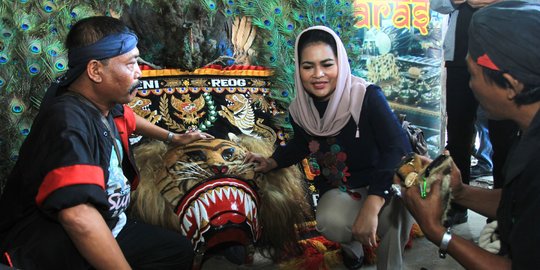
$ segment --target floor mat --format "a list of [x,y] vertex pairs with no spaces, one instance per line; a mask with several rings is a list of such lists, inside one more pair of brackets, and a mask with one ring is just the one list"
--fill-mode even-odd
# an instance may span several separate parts
[[[299,232],[302,240],[298,241],[303,251],[302,255],[292,258],[286,259],[278,264],[280,269],[289,270],[298,270],[296,269],[309,270],[317,269],[321,270],[332,269],[332,267],[337,265],[342,264],[342,255],[340,244],[329,240],[316,231],[315,226],[317,224],[313,221],[305,224],[303,231]],[[375,264],[377,260],[376,252],[376,248],[364,246],[364,265],[370,265]],[[424,236],[418,225],[414,224],[411,230],[409,240],[405,248],[407,249],[412,248],[413,239]]]

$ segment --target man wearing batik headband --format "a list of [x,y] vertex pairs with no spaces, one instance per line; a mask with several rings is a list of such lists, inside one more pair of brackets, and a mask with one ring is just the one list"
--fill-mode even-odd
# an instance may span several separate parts
[[467,269],[537,269],[540,264],[540,230],[540,195],[540,104],[540,36],[536,33],[540,26],[540,5],[517,1],[507,1],[488,6],[476,12],[472,19],[469,31],[469,52],[467,63],[471,77],[470,84],[474,94],[490,119],[508,119],[514,121],[520,128],[519,137],[514,141],[504,168],[504,184],[502,188],[492,190],[473,187],[461,183],[460,171],[453,166],[451,186],[455,202],[490,218],[496,219],[498,223],[497,233],[488,236],[486,242],[480,241],[485,250],[447,230],[439,223],[441,213],[438,189],[434,187],[426,199],[421,199],[417,187],[406,190],[404,199],[409,209],[421,227],[428,239],[440,247],[440,253],[443,258],[447,252]]
[[136,115],[125,104],[134,98],[141,74],[137,61],[138,56],[137,37],[119,20],[109,17],[91,17],[80,21],[73,26],[66,40],[69,62],[69,70],[66,76],[53,85],[48,91],[30,132],[21,148],[19,158],[8,180],[0,202],[0,262],[21,269],[121,269],[189,269],[193,255],[191,243],[181,234],[139,222],[127,217],[125,211],[129,205],[131,189],[135,188],[138,180],[128,137],[133,132],[174,143],[186,143],[211,136],[205,133],[175,134],[154,125]]

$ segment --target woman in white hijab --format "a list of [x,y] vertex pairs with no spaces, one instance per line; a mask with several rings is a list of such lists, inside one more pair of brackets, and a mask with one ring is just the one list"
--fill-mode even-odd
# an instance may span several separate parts
[[389,106],[380,88],[352,75],[344,45],[334,31],[324,26],[314,26],[303,31],[297,38],[295,55],[296,65],[295,75],[296,97],[289,107],[295,137],[284,147],[278,148],[270,158],[250,153],[245,161],[258,163],[256,170],[262,172],[295,164],[307,157],[315,175],[314,183],[321,196],[316,209],[317,229],[327,238],[342,244],[345,265],[350,269],[360,268],[363,260],[363,245],[377,247],[377,269],[400,269],[402,264],[402,251],[407,241],[412,223],[412,219],[399,200],[393,200],[390,190],[395,167],[404,155],[412,150],[398,121]]

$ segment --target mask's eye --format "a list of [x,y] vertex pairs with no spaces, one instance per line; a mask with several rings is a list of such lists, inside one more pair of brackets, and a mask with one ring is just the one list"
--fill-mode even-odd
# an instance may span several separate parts
[[199,150],[194,151],[186,152],[186,154],[188,157],[190,162],[203,162],[207,160],[207,156],[206,155],[203,151]]
[[228,148],[224,150],[221,155],[222,155],[222,158],[226,161],[232,161],[234,157],[235,149],[233,148]]

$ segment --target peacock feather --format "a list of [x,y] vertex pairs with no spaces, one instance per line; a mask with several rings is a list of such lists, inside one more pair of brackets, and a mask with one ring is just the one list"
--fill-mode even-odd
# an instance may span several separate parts
[[12,97],[9,103],[9,108],[8,108],[11,115],[10,120],[13,122],[18,122],[23,114],[25,113],[26,109],[26,107],[23,101],[19,97],[15,96],[13,97]]
[[5,68],[6,68],[6,66],[11,64],[11,57],[10,48],[6,46],[4,47],[3,48],[1,52],[0,50],[0,67]]
[[239,7],[237,7],[236,2],[233,0],[223,0],[222,3],[224,7],[222,13],[227,17],[229,17],[238,16],[240,12],[239,9]]
[[15,13],[14,18],[15,24],[20,32],[27,34],[32,33],[39,30],[38,20],[39,18],[38,16],[31,14],[29,14],[22,10],[17,10]]
[[32,58],[28,58],[27,61],[26,65],[25,70],[30,77],[33,77],[38,76],[43,74],[44,70],[43,71],[42,61]]
[[31,36],[27,36],[26,38],[25,36],[25,41],[22,45],[26,47],[22,49],[31,56],[29,57],[40,57],[42,52],[42,44],[40,39],[36,37]]
[[8,80],[8,79],[4,77],[6,76],[4,74],[0,73],[0,93],[3,93],[5,88],[6,88],[6,87]]
[[46,59],[45,63],[47,64],[47,71],[48,71],[47,75],[49,80],[51,81],[60,76],[66,71],[68,63],[65,50],[60,41],[56,39],[52,38],[48,38],[44,40],[45,47],[44,50],[44,54]]
[[4,45],[5,44],[10,43],[13,39],[15,34],[13,29],[8,25],[5,23],[1,21],[0,22],[0,39]]
[[57,11],[58,7],[56,3],[54,1],[50,0],[43,0],[45,1],[41,1],[40,11],[43,13],[47,14],[51,14]]
[[217,1],[209,0],[201,0],[201,3],[205,10],[211,14],[215,15],[215,14],[218,10],[218,6],[216,2]]
[[95,15],[96,15],[96,11],[89,5],[86,5],[82,4],[84,5],[79,5],[75,6],[71,9],[66,9],[66,11],[69,11],[69,16],[64,15],[63,13],[63,17],[65,25],[70,24],[83,18],[89,17]]

